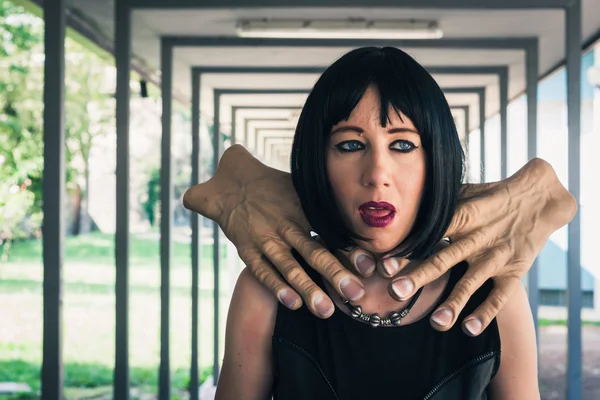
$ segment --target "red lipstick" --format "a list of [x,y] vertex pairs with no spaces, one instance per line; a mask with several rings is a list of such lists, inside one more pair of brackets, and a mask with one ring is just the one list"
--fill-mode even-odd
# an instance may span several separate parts
[[395,207],[391,204],[384,201],[380,202],[370,201],[362,204],[359,208],[359,212],[364,222],[371,227],[384,227],[390,224],[394,219],[396,212]]

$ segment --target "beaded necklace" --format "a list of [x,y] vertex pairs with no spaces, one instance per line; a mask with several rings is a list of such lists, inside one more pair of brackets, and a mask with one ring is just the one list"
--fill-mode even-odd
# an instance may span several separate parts
[[389,325],[399,326],[404,318],[407,316],[419,297],[424,287],[421,287],[416,293],[406,307],[399,312],[392,312],[388,318],[381,318],[378,313],[369,314],[363,313],[362,308],[360,305],[353,306],[348,300],[341,298],[342,301],[349,309],[353,318],[361,320],[370,324],[374,328],[381,326],[391,326]]

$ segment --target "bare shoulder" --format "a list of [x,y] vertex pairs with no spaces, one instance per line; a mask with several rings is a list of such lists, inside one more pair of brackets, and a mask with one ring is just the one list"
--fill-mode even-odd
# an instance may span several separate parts
[[236,294],[240,297],[249,297],[248,300],[253,299],[265,306],[271,306],[276,307],[278,303],[274,295],[263,285],[262,285],[252,273],[248,267],[246,267],[241,272],[238,278],[234,291],[234,297]]
[[497,320],[501,343],[501,357],[500,368],[491,383],[492,395],[492,400],[517,398],[528,399],[540,399],[538,380],[537,346],[532,315],[524,285],[519,284],[497,316]]
[[268,398],[272,381],[272,372],[271,357],[272,351],[271,340],[276,319],[278,303],[274,296],[254,277],[249,269],[245,268],[239,275],[232,298],[227,319],[225,350],[222,369],[217,386],[216,400],[245,399],[251,400]]
[[272,335],[278,304],[277,300],[271,292],[259,282],[248,268],[244,268],[238,278],[233,294],[228,317],[228,326],[230,325],[230,319],[234,319],[231,324],[240,327],[244,327],[257,325],[261,325],[261,331],[270,329]]

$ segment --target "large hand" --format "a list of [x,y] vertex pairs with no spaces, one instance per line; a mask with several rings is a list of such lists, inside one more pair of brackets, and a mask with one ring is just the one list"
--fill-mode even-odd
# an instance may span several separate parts
[[[434,280],[462,260],[467,260],[469,267],[463,278],[458,282],[447,301],[443,303],[433,315],[431,323],[438,330],[448,330],[454,325],[457,317],[473,293],[489,278],[494,279],[494,288],[485,302],[463,320],[463,330],[470,335],[478,335],[498,313],[514,290],[528,271],[550,235],[571,220],[577,211],[577,205],[573,197],[561,184],[551,166],[543,160],[533,159],[513,176],[504,181],[487,184],[466,184],[461,191],[459,205],[447,233],[451,240],[451,244],[425,261],[421,265],[394,279],[390,285],[390,294],[398,299],[403,299],[411,295],[418,288]],[[388,274],[395,275],[393,268],[397,263],[387,260]],[[385,269],[380,267],[380,272],[386,276]]]
[[341,265],[336,258],[310,237],[310,227],[304,216],[289,174],[267,167],[254,158],[241,146],[235,145],[225,151],[220,161],[215,175],[207,182],[191,187],[185,194],[183,200],[185,207],[217,222],[238,250],[239,256],[261,282],[272,291],[283,304],[292,309],[298,309],[302,304],[300,294],[310,309],[315,315],[325,318],[333,314],[334,306],[330,299],[308,276],[291,254],[292,247],[346,298],[359,299],[365,293],[362,284],[356,276]]
[[[391,294],[401,297],[430,282],[461,260],[466,259],[472,266],[440,310],[447,309],[451,312],[435,313],[437,317],[446,317],[448,324],[433,324],[439,330],[449,329],[471,294],[488,278],[496,277],[495,288],[486,302],[464,321],[478,321],[465,326],[483,329],[496,314],[511,291],[528,270],[550,234],[570,221],[576,212],[576,205],[572,197],[560,183],[550,165],[540,159],[534,159],[512,177],[505,181],[491,184],[465,185],[461,193],[461,200],[447,235],[454,241],[451,245],[393,284]],[[334,311],[332,302],[310,279],[292,257],[289,250],[293,247],[346,298],[359,299],[363,294],[361,282],[315,241],[309,239],[310,228],[303,214],[288,174],[267,167],[256,160],[241,146],[233,146],[225,152],[214,177],[207,182],[190,188],[184,196],[184,206],[218,222],[225,233],[238,249],[241,258],[261,281],[287,306],[293,309],[299,308],[302,302],[297,293],[289,287],[272,266],[273,263],[284,277],[300,294],[315,315],[327,317]],[[359,273],[367,277],[373,272],[374,263],[372,258],[359,249],[355,249],[349,256]],[[388,274],[383,268],[378,268],[382,275]],[[387,267],[394,266],[387,260]]]

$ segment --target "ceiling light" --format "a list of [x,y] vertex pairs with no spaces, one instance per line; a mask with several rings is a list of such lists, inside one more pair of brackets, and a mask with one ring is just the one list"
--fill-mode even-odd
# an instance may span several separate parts
[[236,25],[237,35],[241,37],[280,38],[357,39],[438,39],[444,36],[436,21],[409,20],[286,20],[261,19],[257,20],[240,20]]

